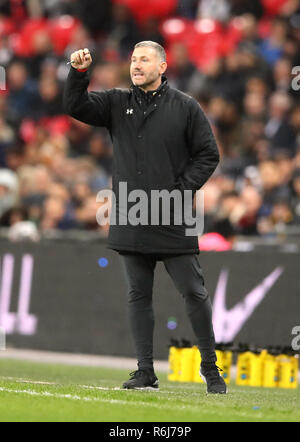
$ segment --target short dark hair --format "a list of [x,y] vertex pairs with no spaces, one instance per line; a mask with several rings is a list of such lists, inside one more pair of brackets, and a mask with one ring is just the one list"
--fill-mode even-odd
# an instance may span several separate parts
[[161,45],[156,42],[152,41],[143,41],[138,43],[134,46],[134,50],[135,48],[144,47],[150,47],[154,49],[158,54],[162,62],[166,62],[166,53],[164,49]]

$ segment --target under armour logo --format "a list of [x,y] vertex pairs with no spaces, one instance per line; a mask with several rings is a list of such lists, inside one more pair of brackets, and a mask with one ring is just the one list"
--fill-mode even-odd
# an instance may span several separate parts
[[127,112],[125,113],[129,114],[133,114],[133,109],[127,109]]

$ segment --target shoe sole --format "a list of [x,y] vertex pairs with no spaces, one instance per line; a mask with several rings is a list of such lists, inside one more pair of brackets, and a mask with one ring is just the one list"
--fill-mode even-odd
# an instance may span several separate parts
[[[225,386],[226,390],[221,392],[210,392],[206,391],[207,394],[227,394],[228,392],[228,388],[226,384]],[[205,382],[203,383],[207,384],[206,379],[206,378],[201,372],[201,371],[199,372],[201,379]]]
[[139,390],[154,391],[159,391],[159,388],[157,387],[137,387],[135,388],[124,388],[129,390],[131,389],[132,390]]
[[159,391],[159,387],[154,387],[148,386],[150,387],[132,387],[134,388],[123,387],[123,389],[132,390],[142,390],[155,391]]
[[123,385],[123,389],[134,390],[149,390],[158,391],[159,389],[159,383],[157,380],[152,386],[138,387],[128,387]]

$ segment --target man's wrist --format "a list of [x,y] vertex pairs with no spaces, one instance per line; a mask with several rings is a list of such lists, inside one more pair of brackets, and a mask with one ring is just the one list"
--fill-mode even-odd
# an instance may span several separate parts
[[78,72],[84,72],[88,71],[88,68],[84,68],[84,69],[77,68],[74,66],[72,66],[73,69]]

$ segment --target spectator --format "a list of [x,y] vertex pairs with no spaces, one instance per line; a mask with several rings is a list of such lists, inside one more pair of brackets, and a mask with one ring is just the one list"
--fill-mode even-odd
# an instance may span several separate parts
[[259,170],[262,188],[263,194],[263,204],[262,208],[268,215],[272,209],[273,204],[277,201],[279,197],[286,197],[286,189],[282,189],[280,186],[281,177],[280,176],[280,172],[278,167],[274,161],[268,161],[262,162],[259,166]]
[[264,12],[262,2],[261,0],[231,0],[231,14],[235,16],[243,15],[244,14],[248,13],[253,15],[258,19],[262,17]]
[[141,40],[148,41],[154,41],[158,43],[162,46],[166,45],[165,44],[165,41],[163,36],[161,32],[160,33],[159,24],[160,26],[158,19],[155,17],[150,17],[144,21],[141,38]]
[[4,213],[1,218],[0,221],[1,226],[9,227],[12,226],[17,223],[25,221],[28,221],[29,217],[29,213],[27,207],[25,206],[15,206]]
[[256,17],[252,14],[250,13],[245,13],[239,17],[240,25],[242,29],[242,34],[243,36],[241,42],[243,44],[249,44],[253,47],[258,50],[261,40],[258,30],[258,21]]
[[91,79],[89,87],[90,90],[94,90],[111,89],[117,87],[121,84],[120,69],[117,63],[113,63],[106,62],[102,63],[99,63],[95,65],[91,74]]
[[28,58],[28,62],[27,64],[30,76],[32,78],[36,80],[40,77],[42,64],[51,56],[53,50],[53,46],[51,38],[47,30],[41,30],[41,31],[34,33],[32,41],[33,51],[33,55]]
[[134,44],[141,40],[141,37],[139,29],[130,11],[126,5],[121,3],[113,3],[112,18],[112,26],[111,30],[109,34],[109,39],[112,43],[117,49],[122,60],[123,59],[127,59],[129,55],[132,51]]
[[193,87],[193,83],[201,81],[201,75],[198,71],[195,65],[191,62],[189,58],[187,49],[185,45],[181,43],[174,43],[172,46],[170,51],[171,65],[168,70],[168,78],[173,86],[183,91],[190,91]]
[[259,210],[262,204],[262,198],[260,194],[255,187],[251,186],[246,186],[241,193],[241,201],[244,205],[245,209],[244,213],[238,222],[239,232],[244,235],[258,235],[257,224]]
[[72,210],[66,203],[62,198],[49,196],[45,201],[43,205],[43,212],[41,222],[41,227],[42,231],[49,231],[58,229],[65,230],[74,228],[79,227],[78,223],[76,222],[74,214]]
[[23,118],[28,117],[36,118],[37,116],[35,106],[38,95],[36,82],[29,77],[26,65],[20,61],[13,61],[8,68],[7,75],[8,86],[9,92],[7,102],[8,112],[13,116],[15,124],[19,124]]
[[294,222],[294,217],[292,209],[288,201],[283,200],[279,199],[279,200],[275,202],[272,208],[271,212],[269,216],[265,216],[260,219],[258,225],[258,230],[261,235],[273,235],[286,236],[287,228],[290,224],[291,226]]
[[264,118],[266,111],[266,103],[264,97],[261,93],[256,93],[250,92],[252,93],[247,93],[244,98],[244,109],[246,118],[251,119],[264,119]]
[[96,194],[91,195],[85,199],[81,207],[76,210],[76,219],[80,222],[82,227],[86,230],[97,230],[108,234],[108,225],[100,226],[98,223],[95,215],[102,204],[96,201]]
[[15,136],[15,134],[13,128],[9,126],[2,116],[1,118],[0,116],[0,145],[2,149],[5,149],[5,147],[12,144],[14,140]]
[[293,67],[290,59],[288,58],[280,58],[275,64],[274,68],[273,73],[274,82],[276,91],[281,91],[285,93],[289,93],[291,90],[291,77],[292,69]]
[[299,147],[293,160],[293,164],[295,169],[300,169],[300,147]]
[[93,36],[97,37],[99,33],[107,32],[111,29],[112,21],[112,2],[109,0],[81,0],[76,2],[75,8],[77,17],[82,21],[84,25]]
[[274,92],[271,96],[269,102],[269,118],[266,124],[265,129],[265,133],[266,137],[270,140],[272,149],[283,148],[288,150],[293,153],[295,146],[296,139],[295,138],[295,134],[288,117],[288,113],[291,108],[291,99],[286,93],[282,92]]
[[5,153],[5,166],[11,170],[15,172],[17,172],[22,165],[24,161],[24,156],[23,147],[20,145],[16,144],[12,144],[7,147]]
[[280,233],[286,230],[286,226],[292,223],[293,219],[293,215],[292,210],[290,205],[287,201],[281,200],[278,201],[274,203],[272,210],[271,217],[274,228],[274,230],[279,232]]
[[204,205],[204,231],[207,232],[211,231],[212,226],[218,210],[219,201],[221,196],[221,191],[218,185],[212,179],[203,187]]
[[81,179],[83,180],[77,181],[72,185],[71,193],[72,197],[71,199],[72,203],[72,204],[75,209],[80,208],[83,206],[87,198],[91,196],[91,190],[87,181],[88,180]]
[[0,169],[0,217],[8,210],[14,207],[18,201],[18,182],[16,174],[8,169]]
[[57,81],[50,78],[45,77],[40,80],[38,87],[39,87],[39,97],[37,100],[37,106],[39,117],[47,116],[50,117],[57,115],[63,115],[64,111],[62,103],[62,92]]
[[199,249],[202,251],[214,251],[221,252],[231,250],[236,239],[236,232],[232,225],[228,219],[225,219],[216,221],[212,227],[212,231],[205,234],[199,238]]
[[94,158],[96,162],[99,166],[103,167],[106,172],[111,175],[112,173],[112,147],[107,135],[104,131],[99,131],[94,133],[90,139],[88,149],[89,154]]
[[262,56],[266,61],[268,63],[272,66],[278,61],[283,54],[284,48],[284,43],[286,39],[288,29],[287,25],[286,20],[280,17],[276,17],[271,24],[271,31],[269,36],[261,42],[260,47],[260,52]]
[[198,5],[199,4],[199,0],[178,0],[177,5],[177,15],[181,17],[185,17],[189,19],[193,20],[196,18]]
[[38,241],[40,237],[38,230],[36,226],[33,222],[29,220],[28,211],[26,207],[19,206],[21,207],[15,207],[9,210],[4,214],[0,220],[0,225],[8,227],[8,238],[12,241],[30,240],[34,241]]
[[222,22],[226,22],[229,20],[230,12],[230,2],[227,0],[200,0],[199,4],[198,15],[199,18],[207,18],[215,20]]
[[292,205],[295,219],[295,223],[300,226],[300,168],[295,170],[291,183],[293,195],[292,198]]
[[241,219],[246,213],[246,209],[239,195],[235,190],[230,192],[225,192],[221,197],[218,211],[216,216],[215,221],[226,220],[230,223],[232,229],[236,229]]
[[296,106],[295,106],[291,114],[291,116],[290,121],[293,129],[292,129],[295,134],[296,140],[295,139],[295,144],[298,146],[300,146],[300,105]]

